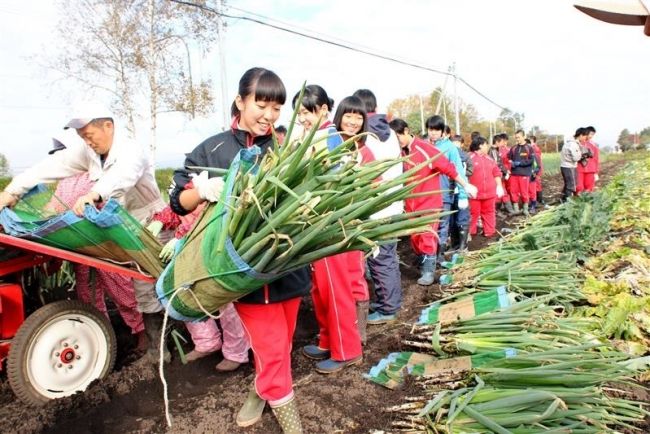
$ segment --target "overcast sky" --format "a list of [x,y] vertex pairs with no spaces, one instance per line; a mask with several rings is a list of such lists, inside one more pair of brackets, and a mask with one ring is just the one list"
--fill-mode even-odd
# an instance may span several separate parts
[[[242,15],[236,7],[321,33],[328,38],[339,38],[374,51],[445,71],[453,61],[461,77],[500,105],[526,114],[525,128],[537,125],[548,131],[567,134],[580,126],[593,125],[598,129],[597,141],[602,145],[613,145],[623,127],[635,132],[650,125],[650,38],[643,35],[642,28],[611,25],[593,19],[576,10],[568,0],[403,0],[396,2],[369,0],[266,0],[229,0],[231,15]],[[246,21],[229,20],[224,47],[227,81],[225,100],[220,94],[220,65],[216,45],[209,57],[193,64],[194,72],[213,79],[218,100],[213,115],[190,122],[175,115],[164,115],[158,135],[157,163],[162,167],[180,165],[183,155],[205,138],[222,130],[221,101],[228,108],[236,93],[239,77],[251,66],[262,66],[274,70],[284,80],[290,99],[304,81],[322,85],[337,102],[360,87],[373,89],[383,110],[393,99],[419,93],[423,95],[445,82],[443,76],[320,43]],[[0,124],[1,128],[0,151],[7,156],[15,173],[44,157],[51,145],[50,138],[67,120],[71,102],[82,97],[81,92],[38,65],[38,58],[61,49],[52,37],[59,12],[53,2],[46,0],[0,0],[0,57],[3,67],[0,71]],[[500,110],[463,85],[458,85],[459,96],[476,107],[483,118],[494,119]],[[139,140],[148,141],[146,124],[138,127]],[[287,122],[291,109],[286,104],[281,121]]]

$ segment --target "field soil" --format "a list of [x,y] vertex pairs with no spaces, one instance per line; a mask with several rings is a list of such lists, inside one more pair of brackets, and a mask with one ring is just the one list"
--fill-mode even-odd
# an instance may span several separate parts
[[[157,369],[133,357],[134,341],[116,316],[114,320],[120,343],[117,367],[105,380],[95,382],[85,393],[54,401],[40,408],[32,408],[18,401],[9,387],[5,372],[0,373],[0,432],[67,434],[82,433],[244,433],[270,434],[281,431],[268,407],[259,423],[247,429],[239,428],[235,423],[235,416],[246,396],[254,378],[253,364],[243,366],[233,373],[218,373],[213,367],[222,359],[219,353],[186,365],[182,364],[177,354],[172,363],[165,366],[164,372],[169,388],[169,403],[173,426],[166,427],[163,400],[163,389]],[[411,266],[414,258],[407,241],[402,241],[399,247],[404,297],[398,321],[389,325],[369,326],[363,364],[331,376],[324,376],[313,371],[313,362],[300,355],[300,349],[307,344],[314,343],[317,331],[311,300],[305,297],[300,310],[292,357],[295,390],[305,433],[365,433],[388,428],[391,416],[383,408],[402,403],[409,390],[390,391],[361,377],[374,364],[389,353],[402,350],[401,342],[424,305],[436,299],[439,289],[436,285],[426,288],[417,285],[418,270]],[[549,205],[558,204],[562,183],[560,174],[544,178],[545,197]],[[617,160],[603,163],[599,185],[603,185],[623,166],[624,161]],[[498,219],[498,230],[502,233],[516,228],[521,218]],[[475,250],[493,241],[479,235],[470,242],[470,249]],[[175,323],[173,328],[187,335],[182,323]]]

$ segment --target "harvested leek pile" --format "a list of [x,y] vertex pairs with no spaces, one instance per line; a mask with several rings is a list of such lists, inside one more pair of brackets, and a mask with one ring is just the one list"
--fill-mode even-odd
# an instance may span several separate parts
[[402,417],[392,425],[395,430],[410,432],[443,433],[584,433],[617,432],[619,428],[638,429],[632,424],[643,422],[648,413],[638,401],[608,396],[602,386],[606,382],[612,385],[627,382],[633,372],[625,364],[630,356],[618,352],[584,346],[542,352],[521,354],[508,358],[492,360],[452,380],[450,389],[440,390],[439,378],[422,376],[418,380],[425,392],[429,391],[434,394],[426,403],[417,398],[410,403],[389,408]]
[[[638,225],[625,216],[629,211],[623,204],[630,200],[648,216],[647,186],[650,182],[650,160],[633,163],[602,192],[578,198],[537,216],[531,225],[451,268],[455,281],[448,289],[448,296],[425,310],[405,343],[423,353],[394,353],[372,369],[368,378],[391,389],[403,384],[405,375],[411,375],[425,395],[410,398],[408,403],[388,409],[397,414],[391,431],[418,433],[586,433],[644,431],[638,427],[649,416],[644,403],[634,402],[638,392],[625,392],[612,388],[624,383],[627,391],[648,363],[648,358],[633,359],[634,352],[611,338],[631,339],[637,336],[639,345],[646,343],[647,317],[638,314],[647,310],[649,236],[647,219],[636,213]],[[497,289],[508,290],[511,305],[487,308],[479,295]],[[616,235],[622,242],[602,242]],[[576,266],[586,260],[584,273]],[[449,321],[448,311],[457,316]],[[469,313],[463,306],[475,307]]]
[[585,318],[566,317],[562,315],[562,307],[544,304],[550,298],[545,296],[545,300],[535,298],[516,303],[511,306],[448,324],[438,323],[434,325],[414,326],[411,335],[411,340],[407,340],[403,343],[443,357],[485,353],[511,348],[523,351],[539,351],[578,345],[597,339],[593,332],[599,326],[596,321]]

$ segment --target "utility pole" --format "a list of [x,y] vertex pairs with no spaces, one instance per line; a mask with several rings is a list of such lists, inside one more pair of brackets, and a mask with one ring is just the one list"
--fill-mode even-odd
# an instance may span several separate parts
[[460,135],[460,112],[458,99],[457,84],[457,78],[456,65],[454,61],[453,65],[454,89],[454,98],[455,120],[455,133]]
[[[230,127],[230,116],[227,94],[227,85],[226,68],[224,47],[225,27],[222,16],[218,13],[217,18],[217,37],[219,54],[220,70],[221,93],[222,119],[223,123],[222,127],[222,131],[224,131]],[[223,0],[217,0],[217,9],[220,13],[223,12],[224,6]]]
[[424,111],[422,95],[419,95],[420,114],[421,120],[421,135],[425,134],[426,131],[425,128]]

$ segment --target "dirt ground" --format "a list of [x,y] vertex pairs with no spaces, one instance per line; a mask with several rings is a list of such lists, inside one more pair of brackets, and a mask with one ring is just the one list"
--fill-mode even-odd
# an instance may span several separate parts
[[[268,407],[260,423],[247,429],[238,428],[233,420],[253,381],[254,370],[250,363],[231,374],[216,373],[214,366],[222,357],[217,354],[183,366],[177,356],[164,370],[169,387],[170,410],[173,420],[173,428],[166,427],[163,403],[163,388],[155,368],[133,360],[131,352],[134,343],[123,325],[116,317],[116,327],[120,342],[117,368],[108,378],[92,385],[85,393],[52,402],[41,408],[31,408],[17,401],[10,388],[4,372],[0,374],[0,432],[68,434],[81,433],[249,433],[265,434],[279,433],[280,429]],[[405,335],[425,304],[433,300],[438,289],[436,285],[426,289],[416,285],[417,271],[409,265],[414,258],[407,242],[400,242],[400,253],[404,299],[397,323],[369,327],[368,343],[364,350],[364,363],[332,376],[320,375],[313,370],[313,362],[300,355],[300,347],[314,342],[317,331],[311,300],[305,297],[299,315],[292,358],[295,388],[305,433],[365,433],[383,429],[389,425],[389,416],[381,410],[388,406],[401,403],[406,391],[391,391],[365,380],[361,375],[388,353],[401,350],[401,337]],[[544,179],[546,201],[551,204],[557,204],[562,184],[558,174]],[[624,161],[610,161],[603,164],[599,185],[606,183],[623,165]],[[498,229],[502,231],[516,227],[520,217],[498,221]],[[478,235],[469,245],[473,251],[492,241]],[[174,324],[178,331],[185,332],[182,324]]]

